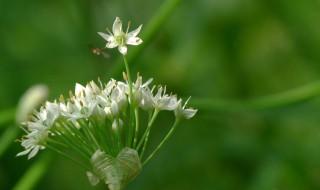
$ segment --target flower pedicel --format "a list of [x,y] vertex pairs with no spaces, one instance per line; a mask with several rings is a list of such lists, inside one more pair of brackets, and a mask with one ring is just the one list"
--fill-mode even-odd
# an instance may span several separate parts
[[[99,80],[97,85],[93,80],[84,85],[76,84],[74,93],[70,91],[70,97],[66,99],[61,95],[58,101],[51,102],[46,101],[39,111],[34,111],[29,121],[22,123],[22,128],[26,134],[20,139],[21,143],[25,150],[17,154],[17,156],[28,155],[28,159],[32,158],[42,149],[49,148],[67,157],[80,165],[87,170],[87,175],[89,180],[92,185],[96,185],[100,180],[104,182],[110,190],[117,190],[124,189],[127,183],[139,174],[143,165],[149,161],[162,146],[172,133],[181,120],[191,118],[196,114],[197,110],[192,108],[186,108],[186,103],[182,107],[182,100],[178,99],[176,95],[166,94],[166,86],[149,87],[153,79],[149,79],[145,84],[139,74],[135,82],[131,82],[129,68],[125,56],[127,52],[126,44],[133,45],[139,45],[143,41],[136,36],[140,31],[142,25],[130,33],[122,31],[122,21],[117,17],[113,25],[113,34],[98,33],[107,41],[106,48],[112,48],[117,47],[124,58],[126,69],[124,76],[125,82],[119,81],[112,79],[105,84]],[[153,124],[156,120],[157,115],[163,110],[172,111],[175,116],[175,121],[171,129],[160,144],[154,150],[141,164],[148,142],[149,137]],[[149,119],[142,133],[139,130],[140,126],[139,117],[141,111],[148,115]]]

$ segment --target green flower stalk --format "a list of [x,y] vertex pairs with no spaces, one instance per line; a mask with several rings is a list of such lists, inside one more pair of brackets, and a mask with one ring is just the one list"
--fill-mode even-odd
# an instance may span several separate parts
[[[197,110],[192,108],[186,108],[186,104],[182,107],[182,100],[178,99],[176,95],[166,94],[166,86],[148,87],[152,83],[152,79],[147,80],[147,82],[143,83],[142,77],[138,75],[136,81],[132,82],[130,74],[129,66],[125,57],[127,50],[126,44],[137,45],[143,42],[140,38],[136,37],[140,30],[141,26],[136,30],[132,32],[122,32],[121,20],[117,17],[113,27],[113,34],[110,35],[99,33],[107,41],[106,48],[113,48],[119,45],[119,50],[123,55],[126,68],[126,73],[124,73],[124,81],[117,81],[112,79],[106,83],[90,81],[84,86],[80,84],[75,84],[75,91],[69,93],[69,97],[65,98],[61,95],[59,99],[52,102],[46,101],[39,111],[35,111],[30,117],[29,121],[22,123],[22,128],[26,133],[20,141],[25,150],[16,155],[18,156],[27,155],[29,159],[35,156],[39,150],[47,148],[51,149],[72,160],[80,165],[87,170],[87,175],[89,180],[92,185],[96,185],[99,181],[103,181],[107,185],[110,190],[120,190],[125,188],[126,184],[139,174],[143,165],[149,161],[162,146],[172,133],[181,120],[191,118],[196,114]],[[141,162],[149,140],[150,131],[159,113],[164,110],[172,111],[176,118],[174,124],[159,146],[155,148],[148,158]],[[142,132],[140,128],[139,114],[144,114],[149,115],[149,121]]]

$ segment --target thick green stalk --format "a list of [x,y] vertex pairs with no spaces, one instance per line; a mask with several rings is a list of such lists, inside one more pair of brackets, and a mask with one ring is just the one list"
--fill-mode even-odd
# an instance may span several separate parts
[[158,146],[150,155],[143,163],[144,166],[157,152],[158,152],[163,145],[169,138],[172,134],[176,127],[179,123],[180,120],[176,119],[175,123],[174,124],[171,129],[162,141]]

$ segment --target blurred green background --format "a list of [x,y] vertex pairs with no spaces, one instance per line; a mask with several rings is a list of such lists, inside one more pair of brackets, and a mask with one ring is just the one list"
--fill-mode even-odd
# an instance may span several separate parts
[[[154,84],[166,84],[169,91],[175,92],[181,97],[192,95],[194,102],[193,106],[199,108],[198,115],[189,121],[182,123],[155,158],[144,167],[141,174],[128,185],[128,189],[246,189],[251,190],[260,189],[320,189],[320,95],[309,99],[307,94],[292,97],[302,100],[271,107],[268,102],[254,109],[246,109],[246,102],[256,98],[288,91],[316,82],[320,79],[320,1],[314,0],[182,0],[176,7],[135,59],[131,61],[132,73],[139,72],[146,79],[150,77],[154,78]],[[111,26],[117,15],[125,22],[132,20],[132,30],[143,23],[142,35],[150,23],[150,19],[158,12],[165,1],[152,0],[148,1],[136,0],[60,0],[52,1],[32,0],[28,1],[14,0],[0,0],[0,110],[4,111],[15,107],[20,97],[27,88],[38,83],[46,84],[51,91],[48,100],[52,101],[61,94],[67,95],[69,90],[73,90],[76,82],[84,84],[90,80],[96,80],[99,76],[103,82],[112,78],[121,79],[120,73],[112,74],[120,57],[116,49],[108,50],[112,58],[107,59],[93,55],[88,45],[103,47],[106,43],[97,33]],[[67,159],[56,155],[43,177],[34,189],[58,190],[63,189],[105,189],[101,184],[92,188],[86,177],[86,171]],[[12,143],[0,160],[0,189],[11,189],[31,166],[47,151],[42,151],[37,157],[29,161],[24,157],[14,158],[23,148],[17,143]],[[158,144],[170,126],[157,125],[154,129],[150,146]],[[16,127],[12,122],[4,123],[0,128],[0,139],[7,127]],[[203,97],[215,103],[206,106],[197,104]],[[166,120],[166,114],[162,114],[158,120]],[[136,47],[129,46],[129,56]],[[228,101],[241,103],[238,107]],[[314,89],[320,89],[319,83]]]

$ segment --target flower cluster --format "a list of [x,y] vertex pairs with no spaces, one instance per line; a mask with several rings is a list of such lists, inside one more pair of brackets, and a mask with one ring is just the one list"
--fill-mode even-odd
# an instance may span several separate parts
[[[26,133],[20,141],[25,150],[17,154],[17,156],[28,155],[29,159],[35,156],[40,149],[49,148],[71,159],[86,169],[88,178],[92,185],[96,184],[101,180],[107,184],[110,190],[118,190],[123,189],[129,181],[139,174],[142,166],[141,161],[145,152],[152,127],[159,113],[163,110],[173,111],[175,117],[175,121],[164,139],[144,161],[143,164],[149,161],[169,137],[181,120],[192,118],[198,110],[185,107],[190,98],[183,104],[181,99],[178,99],[176,95],[167,94],[165,86],[156,86],[148,87],[152,82],[151,78],[144,83],[141,76],[138,75],[136,81],[132,83],[127,61],[125,57],[127,50],[126,44],[137,45],[143,42],[140,38],[136,37],[140,30],[141,26],[133,32],[122,32],[122,25],[120,20],[117,16],[113,26],[113,34],[108,35],[103,33],[98,33],[108,41],[106,48],[112,48],[118,46],[124,58],[127,73],[123,73],[125,82],[117,81],[112,79],[104,85],[99,79],[98,84],[92,81],[88,82],[87,85],[76,84],[74,93],[70,91],[69,98],[65,98],[61,95],[58,101],[51,102],[47,101],[42,106],[39,111],[34,111],[30,117],[29,121],[22,123],[22,128]],[[140,111],[144,111],[148,119],[145,126],[140,126]]]
[[[184,119],[189,119],[194,116],[197,110],[182,106],[182,100],[175,95],[166,94],[166,88],[161,86],[149,88],[152,78],[143,84],[142,77],[138,76],[137,80],[132,85],[133,97],[133,101],[130,100],[128,82],[123,82],[112,79],[106,84],[99,83],[99,85],[92,81],[85,86],[76,83],[74,94],[70,91],[70,97],[66,100],[62,95],[58,101],[50,102],[47,100],[37,113],[35,110],[29,121],[23,123],[23,128],[27,134],[21,139],[22,145],[26,150],[16,155],[19,156],[29,154],[29,159],[35,156],[39,150],[46,147],[61,151],[60,148],[70,149],[76,153],[84,160],[89,160],[96,151],[101,150],[110,155],[116,157],[124,147],[129,147],[135,149],[141,153],[140,148],[147,140],[147,135],[150,131],[151,126],[157,115],[161,110],[166,110],[173,111],[177,121]],[[130,122],[127,121],[130,104],[134,102],[135,106],[135,110],[143,110],[154,117],[149,122],[149,124],[137,147],[138,137],[137,131],[130,126]],[[85,166],[92,171],[91,166]]]

